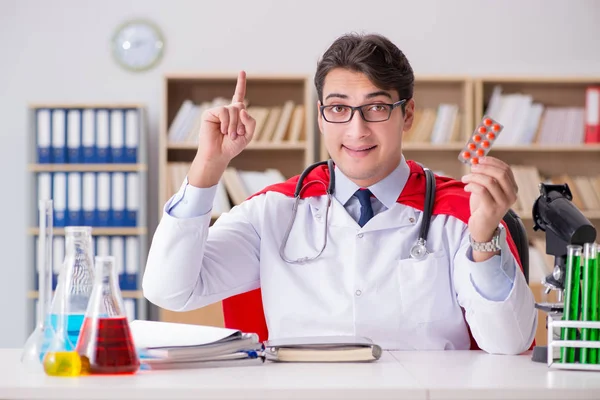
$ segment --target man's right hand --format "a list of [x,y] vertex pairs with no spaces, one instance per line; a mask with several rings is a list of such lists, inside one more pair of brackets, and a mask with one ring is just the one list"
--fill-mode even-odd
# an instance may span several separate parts
[[230,161],[242,151],[251,141],[255,130],[256,122],[248,113],[244,104],[244,100],[246,89],[246,73],[242,70],[238,76],[235,91],[230,105],[218,107],[207,110],[203,113],[199,137],[199,146],[196,156],[188,173],[188,182],[195,187],[210,187],[217,184]]

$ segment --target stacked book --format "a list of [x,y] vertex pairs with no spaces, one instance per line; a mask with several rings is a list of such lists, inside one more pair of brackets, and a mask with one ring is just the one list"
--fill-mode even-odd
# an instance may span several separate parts
[[338,336],[279,338],[271,339],[261,343],[257,334],[243,332],[239,330],[209,326],[139,320],[130,322],[132,337],[141,359],[143,369],[173,369],[232,366],[243,366],[262,365],[267,360],[277,362],[359,362],[377,361],[381,356],[383,349],[368,338],[352,336]]
[[131,333],[142,363],[143,367],[147,369],[172,369],[229,366],[257,365],[263,363],[265,359],[262,344],[255,333],[245,333],[238,330],[207,326],[140,320],[130,322]]

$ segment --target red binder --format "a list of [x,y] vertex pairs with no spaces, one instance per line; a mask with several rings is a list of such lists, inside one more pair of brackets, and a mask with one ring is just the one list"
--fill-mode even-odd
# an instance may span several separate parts
[[586,88],[585,117],[585,132],[584,143],[600,143],[600,86],[590,86]]

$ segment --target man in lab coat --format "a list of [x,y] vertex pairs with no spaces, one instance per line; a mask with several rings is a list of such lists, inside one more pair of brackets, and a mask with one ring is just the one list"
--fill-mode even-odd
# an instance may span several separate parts
[[[206,111],[202,118],[198,150],[181,190],[165,204],[163,217],[154,235],[143,280],[144,296],[156,305],[174,311],[190,310],[249,292],[260,293],[265,315],[249,314],[248,320],[266,321],[269,338],[333,335],[367,336],[386,349],[412,349],[423,350],[480,348],[491,353],[520,354],[531,346],[535,333],[537,315],[532,294],[524,278],[514,245],[501,220],[516,199],[517,187],[511,170],[503,161],[487,156],[459,181],[436,176],[437,194],[427,242],[428,255],[422,259],[410,258],[410,248],[416,243],[423,218],[425,179],[422,167],[402,156],[402,133],[410,129],[414,119],[413,71],[404,54],[385,37],[374,35],[346,35],[336,40],[321,58],[314,78],[318,96],[318,123],[327,149],[335,165],[332,177],[326,166],[316,168],[305,178],[302,196],[282,257],[280,247],[292,216],[293,194],[298,178],[267,188],[220,217],[210,229],[211,211],[217,184],[228,164],[251,142],[256,123],[244,107],[246,73],[240,72],[231,104]],[[331,178],[335,180],[335,190],[330,205],[325,191]],[[307,257],[314,259],[304,263],[292,262]]]

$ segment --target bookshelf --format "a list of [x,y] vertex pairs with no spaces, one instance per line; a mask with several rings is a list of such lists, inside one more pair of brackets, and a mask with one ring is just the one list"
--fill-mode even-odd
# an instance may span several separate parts
[[[503,103],[496,112],[505,125],[506,140],[493,148],[492,153],[512,166],[526,166],[533,167],[537,173],[538,182],[556,178],[558,183],[568,183],[574,196],[574,201],[586,216],[596,225],[600,220],[600,203],[592,207],[582,201],[584,197],[600,196],[588,187],[583,187],[581,182],[577,182],[572,178],[582,176],[596,179],[600,174],[600,143],[586,143],[584,136],[585,122],[586,88],[600,85],[600,77],[483,77],[474,80],[475,98],[474,122],[480,120],[486,110],[490,112],[490,104],[499,92]],[[543,238],[543,232],[534,232],[531,211],[534,199],[539,193],[533,181],[525,178],[518,185],[526,191],[520,190],[520,205],[515,206],[516,210],[524,220],[530,238]],[[538,123],[537,127],[528,131],[519,124],[520,110],[525,109],[525,114],[534,112],[534,105],[540,105],[542,114],[535,117]]]
[[[222,180],[223,188],[217,196],[213,210],[213,222],[218,218],[221,212],[238,203],[245,197],[253,193],[258,185],[264,187],[265,179],[278,180],[285,179],[298,174],[315,159],[314,111],[316,102],[313,98],[311,77],[303,75],[265,75],[248,73],[246,96],[248,112],[257,120],[257,127],[253,140],[245,150],[230,162],[230,168]],[[201,113],[204,109],[229,103],[234,92],[238,73],[226,74],[166,74],[163,81],[163,107],[159,143],[159,219],[162,215],[164,204],[180,187],[198,148],[197,140]],[[217,303],[198,310],[180,313],[158,308],[158,320],[191,323],[223,326],[221,304]],[[256,177],[255,173],[261,173],[261,178]]]
[[[493,155],[512,166],[520,189],[515,209],[525,224],[529,240],[543,260],[544,270],[535,272],[536,265],[530,262],[530,286],[537,301],[557,301],[556,293],[545,294],[539,277],[552,271],[553,259],[545,254],[544,232],[533,231],[532,205],[539,194],[537,183],[550,180],[554,183],[568,183],[574,197],[573,201],[596,228],[600,228],[600,143],[586,143],[584,132],[585,127],[586,91],[588,87],[600,85],[600,77],[568,77],[490,76],[474,78],[475,103],[474,122],[478,122],[485,112],[492,112],[505,126],[503,142],[496,144],[492,151]],[[540,311],[536,339],[537,345],[544,345],[548,342],[545,321],[546,314]],[[537,125],[529,129],[521,121],[524,114],[537,121]]]
[[[458,161],[458,154],[490,105],[493,96],[520,94],[505,107],[495,110],[492,116],[505,125],[504,135],[512,139],[494,145],[491,155],[510,163],[519,179],[519,201],[514,207],[526,226],[532,249],[538,252],[547,269],[553,268],[544,252],[543,232],[534,232],[531,207],[538,194],[538,182],[554,178],[562,184],[566,179],[577,200],[587,199],[581,209],[591,222],[600,228],[600,207],[589,207],[589,199],[595,196],[600,203],[600,186],[593,191],[581,181],[569,178],[581,177],[600,183],[600,143],[585,143],[582,133],[585,125],[582,119],[586,105],[586,89],[591,86],[600,86],[600,77],[462,76],[422,76],[415,77],[414,97],[418,114],[411,130],[404,133],[403,150],[405,157],[422,163],[435,171],[458,179],[470,169]],[[255,142],[231,164],[242,169],[266,168],[295,160],[293,167],[280,169],[286,177],[298,173],[308,163],[329,158],[317,127],[316,101],[311,100],[312,82],[302,77],[285,77],[255,76],[248,74],[248,99],[260,105],[275,105],[283,103],[288,97],[284,93],[296,92],[296,96],[304,96],[306,107],[306,143],[274,143]],[[185,98],[198,103],[211,100],[217,96],[232,96],[236,76],[172,75],[165,78],[164,118],[160,146],[160,211],[172,192],[167,189],[167,164],[178,162],[190,163],[197,146],[184,143],[168,143],[168,130]],[[222,325],[220,303],[191,313],[162,313],[167,320]],[[547,271],[533,271],[540,266],[530,265],[530,284],[537,301],[554,301],[554,294],[545,295],[538,278]],[[516,131],[513,120],[522,109],[531,110],[533,123],[526,134],[505,135],[510,130]],[[546,344],[544,315],[540,313],[537,344]],[[449,135],[434,134],[437,119],[446,120],[438,122]],[[275,94],[274,87],[286,87],[280,91]]]
[[35,322],[38,291],[37,245],[39,238],[38,198],[52,198],[54,203],[53,282],[54,289],[65,256],[65,226],[92,226],[93,255],[113,255],[116,259],[119,282],[129,318],[145,319],[147,315],[147,303],[140,288],[147,252],[147,172],[148,168],[146,115],[145,106],[140,104],[111,104],[49,103],[28,105],[28,157],[27,176],[28,206],[27,275],[28,289],[25,295],[29,302],[28,311],[32,317],[28,318],[31,330]]

